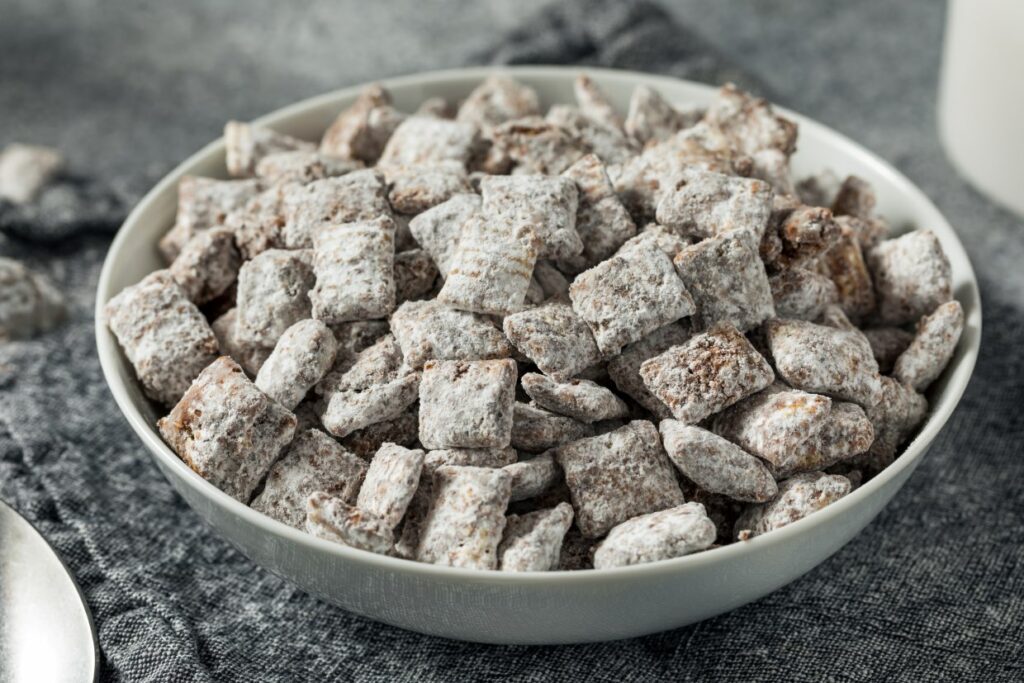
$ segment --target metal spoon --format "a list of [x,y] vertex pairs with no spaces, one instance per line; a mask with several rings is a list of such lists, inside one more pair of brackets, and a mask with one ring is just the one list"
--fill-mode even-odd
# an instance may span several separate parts
[[98,672],[98,649],[90,612],[75,581],[59,557],[33,526],[6,504],[0,501],[0,683],[20,683],[29,681],[78,682],[95,682]]

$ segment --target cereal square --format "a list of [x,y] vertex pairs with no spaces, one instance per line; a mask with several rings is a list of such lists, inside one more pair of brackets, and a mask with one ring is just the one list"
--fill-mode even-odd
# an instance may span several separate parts
[[555,457],[565,474],[566,482],[570,490],[578,527],[586,538],[598,538],[620,523],[637,516],[683,504],[683,496],[670,463],[662,447],[657,430],[651,422],[633,421],[615,431],[570,443],[556,450]]
[[245,177],[253,175],[259,162],[264,158],[275,153],[298,151],[314,151],[315,144],[260,126],[236,121],[230,121],[225,125],[224,132],[226,163],[229,174],[235,177]]
[[627,116],[624,122],[624,131],[641,145],[654,141],[660,141],[670,137],[679,131],[695,124],[694,118],[676,109],[654,89],[645,85],[635,87],[630,99]]
[[427,449],[502,447],[509,445],[511,438],[517,369],[515,360],[506,359],[478,361],[428,361],[425,365],[419,394],[420,404],[420,441]]
[[587,379],[574,379],[561,383],[545,375],[534,373],[526,373],[521,376],[522,387],[538,406],[585,423],[589,423],[626,417],[629,413],[629,409],[625,402],[609,389]]
[[394,274],[397,305],[407,301],[419,300],[430,294],[433,290],[439,274],[436,264],[429,254],[421,249],[411,249],[395,253],[394,268]]
[[680,557],[706,549],[714,543],[717,536],[716,527],[700,503],[690,502],[668,509],[641,515],[617,525],[596,548],[594,555],[594,568],[599,569],[635,565]]
[[683,249],[674,259],[674,264],[687,290],[694,299],[696,311],[692,318],[693,329],[703,331],[720,322],[728,322],[744,333],[775,315],[771,291],[764,265],[759,257],[757,239],[750,230],[736,230],[715,236]]
[[583,252],[583,243],[576,229],[576,217],[578,205],[578,192],[575,182],[568,178],[539,175],[519,175],[515,176],[485,176],[481,182],[482,212],[490,220],[497,220],[517,228],[524,225],[534,230],[540,242],[539,258],[566,258],[578,255]]
[[317,491],[310,495],[306,502],[306,511],[305,530],[313,536],[359,549],[380,554],[386,554],[391,550],[393,543],[393,533],[384,520],[348,504],[339,498]]
[[553,508],[533,512],[522,515],[508,515],[503,538],[498,550],[500,570],[516,572],[529,571],[549,571],[557,568],[565,535],[572,523],[574,513],[569,503],[562,503]]
[[561,381],[567,380],[601,360],[595,339],[589,328],[567,303],[556,300],[535,308],[507,316],[503,324],[505,334],[515,347],[534,362],[542,372]]
[[411,373],[380,384],[373,384],[361,389],[341,389],[326,396],[321,421],[325,429],[336,437],[344,437],[373,425],[399,418],[417,399],[421,380],[420,373]]
[[160,241],[159,249],[168,263],[172,262],[186,243],[198,233],[223,224],[229,214],[244,207],[247,202],[262,190],[258,180],[218,180],[210,178],[191,176],[185,176],[179,181],[177,214],[174,226]]
[[349,504],[354,503],[367,469],[365,462],[346,449],[324,433],[316,429],[307,429],[297,433],[284,456],[272,466],[267,476],[263,490],[256,496],[251,505],[253,509],[296,528],[303,529],[306,517],[306,501],[313,492],[320,491],[339,498]]
[[235,331],[237,322],[237,308],[231,308],[211,323],[211,328],[217,340],[221,354],[229,356],[241,366],[249,376],[255,377],[272,351],[272,348],[242,342],[238,339]]
[[579,255],[559,260],[559,266],[570,272],[577,273],[594,266],[613,255],[624,242],[636,234],[637,227],[616,194],[603,164],[597,156],[590,154],[577,161],[562,174],[576,183],[579,195],[578,209],[576,215],[576,230],[582,240],[583,250]]
[[652,247],[631,250],[627,253],[620,253],[579,275],[570,287],[570,296],[574,311],[590,327],[600,351],[606,355],[615,355],[627,344],[637,341],[660,327],[691,314],[695,311],[694,302],[676,273],[671,261],[664,253]]
[[383,216],[374,220],[322,227],[314,239],[314,270],[317,283],[309,295],[313,316],[329,324],[387,317],[395,307],[396,300],[394,276],[395,224],[390,218]]
[[320,144],[320,152],[327,155],[344,159],[356,159],[371,165],[378,159],[386,143],[405,116],[391,107],[391,95],[379,85],[373,84],[363,90],[352,105],[340,113],[325,133]]
[[451,161],[439,163],[387,169],[387,180],[389,188],[388,198],[394,210],[402,214],[415,215],[441,204],[456,195],[471,192],[465,167],[460,163]]
[[506,75],[496,74],[488,77],[469,94],[458,110],[456,119],[461,122],[473,124],[484,130],[509,120],[540,114],[540,107],[538,95],[532,88]]
[[246,377],[241,367],[229,358],[221,357],[207,367],[191,385],[170,413],[158,422],[160,433],[168,444],[191,469],[229,495],[247,504],[256,488],[277,458],[282,449],[292,441],[297,422],[294,415],[266,396]]
[[259,369],[255,383],[260,390],[289,410],[294,410],[312,387],[318,383],[334,363],[337,347],[337,343],[332,331],[323,322],[313,319],[305,319],[288,328],[278,341],[273,351]]
[[341,176],[321,179],[302,186],[292,185],[285,188],[283,200],[283,215],[284,223],[282,234],[285,246],[290,249],[312,248],[316,235],[320,230],[333,225],[374,220],[382,216],[391,216],[391,209],[387,199],[387,187],[382,174],[374,169],[365,169]]
[[511,445],[519,451],[533,453],[538,453],[578,439],[593,436],[594,430],[591,425],[528,404],[517,402],[514,406],[511,436]]
[[735,327],[727,323],[719,323],[704,333],[693,336],[688,341],[644,362],[639,371],[644,383],[653,394],[668,406],[677,420],[689,424],[696,423],[711,415],[768,386],[774,378],[774,373],[767,362]]
[[[511,475],[512,479],[510,501],[515,502],[537,497],[549,490],[562,479],[562,472],[551,453],[546,453],[506,465],[502,468]],[[586,436],[593,436],[592,432]]]
[[423,212],[412,219],[408,226],[414,239],[433,259],[443,277],[448,273],[458,245],[463,226],[473,216],[479,213],[481,200],[477,194],[456,194],[446,201]]
[[932,232],[925,230],[917,230],[896,238],[883,241],[868,252],[868,263],[873,276],[878,300],[878,317],[883,324],[898,325],[914,322],[933,311],[940,305],[952,299],[951,265],[938,240]]
[[587,116],[578,108],[567,105],[552,105],[545,118],[548,122],[556,125],[569,132],[572,137],[578,140],[583,148],[607,164],[623,164],[638,154],[640,146],[633,140],[625,135],[620,128],[611,127]]
[[314,286],[315,280],[312,266],[313,254],[308,249],[299,251],[270,249],[243,264],[238,275],[236,337],[242,343],[272,348],[284,332],[296,322],[311,317],[311,304],[308,291]]
[[915,336],[903,353],[896,359],[892,374],[894,378],[920,392],[926,390],[939,376],[948,364],[952,357],[964,327],[964,314],[961,304],[955,300],[938,306],[936,310],[919,321]]
[[513,174],[539,174],[555,176],[563,172],[589,151],[582,141],[565,128],[535,116],[531,116],[506,122],[493,129],[492,134],[495,148],[507,157],[513,163]]
[[362,511],[380,518],[388,528],[394,529],[402,519],[418,487],[425,454],[423,450],[406,448],[392,443],[384,443],[371,461],[356,501],[356,507]]
[[478,143],[479,130],[474,124],[422,116],[409,116],[397,127],[385,146],[378,163],[380,167],[410,166],[441,163],[451,161],[466,167]]
[[708,171],[692,170],[682,175],[673,186],[665,191],[657,208],[657,221],[684,234],[700,238],[710,237],[737,229],[747,229],[759,238],[765,231],[771,211],[773,191],[770,185],[762,180],[736,177]]
[[632,398],[657,417],[663,419],[671,417],[671,411],[663,402],[651,393],[644,383],[640,373],[640,368],[645,361],[662,353],[674,346],[681,345],[690,338],[691,332],[687,324],[671,323],[653,332],[641,340],[625,347],[621,354],[611,359],[608,364],[608,374],[619,390]]
[[168,271],[160,270],[149,275],[138,283],[125,289],[109,301],[104,308],[107,323],[133,366],[145,394],[153,400],[165,405],[173,405],[188,390],[191,382],[218,357],[218,343],[213,331],[200,311],[187,297]]
[[820,318],[827,306],[838,302],[838,289],[831,279],[814,271],[801,268],[791,268],[769,276],[769,283],[777,317],[791,319],[814,321]]
[[403,303],[394,313],[391,318],[392,329],[407,364],[414,369],[420,369],[427,360],[488,360],[508,357],[511,353],[511,347],[503,334],[484,316],[454,309],[436,300]]
[[241,257],[234,243],[234,232],[226,228],[213,228],[199,233],[186,243],[168,269],[175,280],[186,293],[190,300],[197,304],[204,304],[223,294],[236,280],[241,263]]
[[748,538],[760,535],[782,527],[799,520],[835,502],[850,492],[852,487],[849,480],[839,475],[828,475],[821,472],[812,472],[795,476],[780,483],[777,497],[766,503],[749,507],[736,522],[736,534],[738,538]]

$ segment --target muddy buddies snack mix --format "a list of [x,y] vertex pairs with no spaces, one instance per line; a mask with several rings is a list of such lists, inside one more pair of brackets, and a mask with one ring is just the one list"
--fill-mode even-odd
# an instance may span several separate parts
[[[446,566],[518,572],[602,569],[672,559],[770,532],[831,504],[892,463],[928,415],[928,392],[955,354],[966,314],[953,295],[951,265],[928,227],[892,237],[869,182],[826,172],[800,180],[789,171],[798,129],[766,102],[727,84],[706,108],[679,106],[648,86],[638,87],[624,112],[586,75],[574,82],[575,102],[546,107],[532,86],[496,73],[458,101],[432,98],[414,111],[400,111],[383,85],[370,85],[337,117],[318,143],[238,121],[225,126],[229,180],[187,177],[180,181],[178,216],[159,246],[168,264],[107,302],[106,317],[146,396],[168,414],[157,422],[162,437],[187,465],[230,496],[291,527],[351,548]],[[0,263],[0,338],[26,334],[42,287],[15,264]]]

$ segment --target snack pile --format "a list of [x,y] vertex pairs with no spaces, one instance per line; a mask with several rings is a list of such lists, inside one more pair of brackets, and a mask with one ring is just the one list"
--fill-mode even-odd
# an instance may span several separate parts
[[929,412],[924,392],[950,361],[964,324],[963,309],[953,298],[949,263],[935,235],[923,228],[892,238],[868,183],[852,175],[841,181],[829,172],[794,182],[788,168],[798,129],[763,101],[726,84],[707,109],[677,108],[648,86],[637,87],[624,118],[586,75],[575,81],[577,106],[554,105],[544,115],[536,91],[506,76],[486,78],[461,104],[430,98],[413,114],[397,111],[383,87],[371,86],[331,124],[319,145],[249,124],[230,122],[225,131],[229,180],[186,176],[180,183],[177,221],[158,246],[169,265],[116,295],[106,306],[106,317],[148,398],[170,411],[157,425],[168,445],[197,473],[238,500],[286,524],[354,548],[448,566],[509,571],[609,568],[677,557],[776,530],[834,502],[890,464]]

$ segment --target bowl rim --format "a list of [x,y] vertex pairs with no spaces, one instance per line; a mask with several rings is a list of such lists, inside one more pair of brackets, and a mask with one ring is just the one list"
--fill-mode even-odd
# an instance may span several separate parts
[[[962,356],[955,381],[948,382],[941,401],[934,401],[928,419],[892,464],[848,495],[807,517],[751,539],[676,558],[628,566],[581,571],[503,572],[441,566],[372,553],[318,538],[265,515],[236,500],[191,470],[164,442],[133,401],[117,372],[119,348],[105,324],[103,306],[114,294],[111,283],[115,269],[113,257],[128,241],[132,226],[142,220],[161,195],[198,164],[225,151],[223,137],[217,138],[184,160],[158,182],[130,212],[109,247],[97,284],[95,316],[96,343],[103,375],[119,409],[159,464],[177,474],[181,482],[262,532],[313,551],[330,554],[348,562],[363,563],[379,571],[498,586],[583,585],[677,573],[758,553],[761,549],[791,541],[815,525],[824,524],[865,501],[903,471],[915,466],[956,409],[973,374],[980,348],[982,314],[977,279],[964,246],[950,224],[924,192],[888,162],[841,133],[802,114],[774,104],[775,110],[797,122],[800,128],[832,139],[833,145],[877,171],[900,195],[909,196],[934,214],[938,227],[951,233],[955,252],[970,286],[958,294],[969,313],[965,324],[977,332],[960,338]],[[580,66],[537,65],[457,68],[416,73],[373,81],[389,88],[437,86],[455,80],[482,79],[497,72],[528,79],[572,79],[581,73],[640,84],[677,88],[680,84],[707,94],[719,89],[715,86],[674,77],[627,70]],[[252,123],[272,128],[283,121],[328,104],[354,96],[368,83],[361,83],[298,101],[255,119]]]

